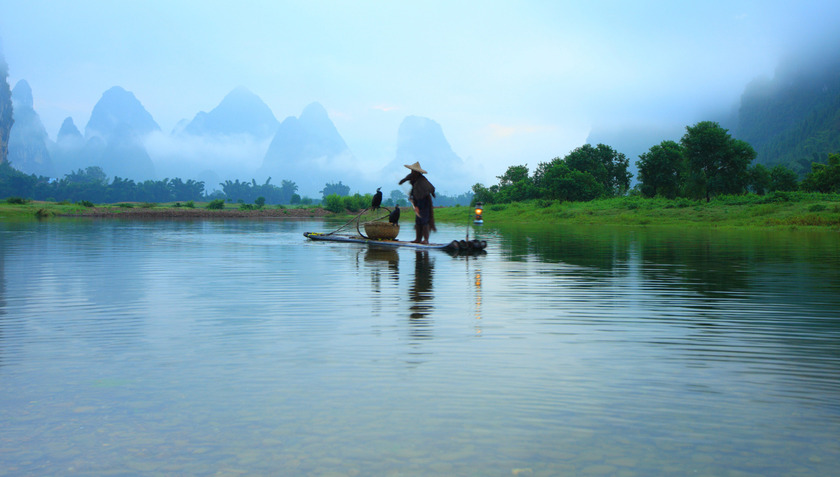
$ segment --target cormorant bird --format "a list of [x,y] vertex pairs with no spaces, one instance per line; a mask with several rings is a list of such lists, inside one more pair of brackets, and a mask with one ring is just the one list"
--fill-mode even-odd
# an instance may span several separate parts
[[382,188],[377,188],[377,190],[373,197],[371,208],[372,210],[376,210],[381,207],[380,206],[382,201],[382,192],[379,190]]
[[396,225],[398,224],[400,215],[400,209],[398,205],[396,205],[394,210],[390,213],[389,218],[389,222]]

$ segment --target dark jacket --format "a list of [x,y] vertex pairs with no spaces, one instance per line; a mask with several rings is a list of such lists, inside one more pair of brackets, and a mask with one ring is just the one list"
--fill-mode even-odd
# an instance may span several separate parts
[[420,226],[429,224],[431,230],[436,231],[434,220],[433,205],[432,198],[435,197],[435,188],[424,175],[415,171],[413,171],[400,181],[399,185],[407,181],[412,184],[412,188],[408,198],[414,206],[418,208],[419,217],[416,217],[416,225]]

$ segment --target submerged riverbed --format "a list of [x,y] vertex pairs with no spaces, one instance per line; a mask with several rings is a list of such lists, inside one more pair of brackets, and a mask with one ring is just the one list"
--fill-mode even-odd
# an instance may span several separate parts
[[[475,257],[307,241],[302,232],[331,230],[342,223],[319,220],[140,220],[54,219],[46,222],[0,223],[0,475],[116,474],[175,475],[830,475],[840,466],[840,237],[836,232],[736,231],[585,227],[475,227],[470,234],[489,241],[487,254]],[[463,238],[466,228],[442,225],[432,238],[440,242]]]

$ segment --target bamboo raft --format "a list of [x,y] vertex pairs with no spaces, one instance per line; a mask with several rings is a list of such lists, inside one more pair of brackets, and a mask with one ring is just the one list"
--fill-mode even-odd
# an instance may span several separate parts
[[454,240],[445,244],[425,244],[396,240],[389,240],[365,238],[360,235],[345,235],[329,234],[313,232],[306,232],[302,235],[312,240],[321,241],[363,244],[371,246],[388,247],[396,248],[403,247],[412,248],[422,250],[442,250],[454,253],[482,253],[487,246],[487,242],[482,240]]

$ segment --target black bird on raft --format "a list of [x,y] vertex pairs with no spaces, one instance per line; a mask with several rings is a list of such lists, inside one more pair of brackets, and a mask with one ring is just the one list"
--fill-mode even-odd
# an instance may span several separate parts
[[398,205],[396,205],[394,210],[390,213],[389,218],[389,222],[396,225],[398,224],[400,215],[400,210]]
[[372,210],[376,210],[379,209],[382,201],[382,192],[379,190],[382,188],[377,188],[377,190],[373,197],[371,208]]

